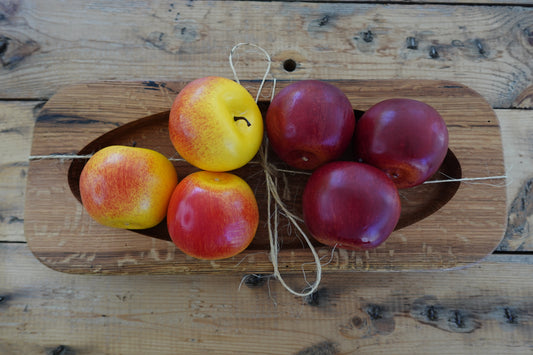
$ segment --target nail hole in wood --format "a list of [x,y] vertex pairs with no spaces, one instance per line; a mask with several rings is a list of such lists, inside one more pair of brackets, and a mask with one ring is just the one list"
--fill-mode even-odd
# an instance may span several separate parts
[[414,50],[418,49],[418,42],[416,38],[414,37],[408,37],[406,40],[407,44],[407,48],[409,49],[413,49]]
[[380,319],[383,317],[383,311],[382,307],[376,304],[371,304],[367,306],[366,311],[366,312],[369,316],[371,320],[375,320]]
[[434,59],[439,58],[439,54],[435,46],[432,46],[430,47],[429,56]]
[[486,53],[485,49],[483,45],[483,44],[480,39],[476,39],[475,38],[474,43],[480,55],[485,55]]
[[297,63],[292,59],[286,59],[283,63],[283,69],[288,72],[292,72],[296,69],[297,65]]
[[7,49],[8,44],[9,40],[10,39],[4,36],[0,35],[0,55],[2,55]]
[[368,43],[372,42],[374,38],[374,35],[370,30],[362,33],[363,40],[367,43]]
[[329,15],[325,15],[324,17],[320,19],[319,24],[319,26],[326,26],[324,25],[328,24],[330,17],[329,19]]
[[504,313],[506,320],[507,323],[513,324],[517,323],[517,315],[515,311],[512,309],[507,307],[504,309]]
[[309,305],[314,306],[318,306],[320,303],[320,296],[318,290],[305,297],[305,302]]
[[465,322],[464,317],[461,313],[460,311],[456,310],[457,311],[453,311],[452,315],[449,320],[449,321],[453,323],[459,328],[464,328],[465,326]]
[[66,350],[67,350],[65,346],[63,345],[59,345],[58,347],[52,350],[51,355],[64,355]]
[[250,275],[246,275],[244,279],[244,283],[247,287],[251,288],[260,287],[265,283],[267,277],[265,275],[257,274],[248,274]]
[[432,305],[426,308],[426,317],[431,321],[437,321],[438,319],[438,313],[434,306]]

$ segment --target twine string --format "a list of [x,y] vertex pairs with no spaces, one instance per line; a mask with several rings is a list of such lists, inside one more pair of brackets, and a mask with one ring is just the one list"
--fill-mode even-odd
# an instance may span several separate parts
[[[286,206],[279,195],[276,173],[273,166],[268,161],[268,139],[266,138],[260,151],[260,155],[266,181],[267,189],[267,202],[268,220],[267,227],[269,236],[270,250],[270,258],[274,268],[274,275],[282,285],[292,294],[303,297],[313,294],[318,288],[321,281],[322,269],[320,258],[310,239],[299,225],[298,220],[299,218],[292,213]],[[279,251],[279,236],[278,234],[279,226],[280,209],[289,222],[296,228],[298,232],[304,239],[311,251],[316,265],[316,274],[315,281],[309,287],[307,291],[301,292],[296,291],[287,284],[281,275],[279,268],[279,263],[278,259]],[[271,215],[273,201],[274,199],[273,215]],[[273,217],[274,223],[270,222]]]
[[447,182],[470,182],[477,181],[492,180],[505,179],[508,177],[505,175],[499,175],[495,176],[480,177],[468,178],[453,178],[438,180],[433,180],[425,181],[424,184],[449,183]]
[[[268,138],[265,137],[259,152],[260,158],[260,163],[263,169],[265,177],[267,190],[267,205],[268,221],[267,226],[269,238],[270,250],[270,257],[274,270],[274,275],[284,288],[294,295],[304,297],[313,294],[317,289],[321,281],[322,270],[321,265],[320,258],[310,239],[299,225],[298,218],[286,207],[281,198],[278,191],[277,170],[275,166],[268,162]],[[285,281],[281,275],[279,268],[279,234],[278,236],[280,210],[291,224],[294,225],[297,230],[304,239],[311,251],[316,265],[316,277],[314,282],[309,287],[307,291],[299,292],[290,287]],[[257,104],[264,84],[269,74],[273,77],[273,86],[271,95],[271,99],[274,97],[276,80],[271,73],[271,67],[272,61],[268,52],[261,47],[252,43],[239,43],[232,48],[229,57],[229,63],[233,73],[236,82],[240,83],[233,61],[233,56],[238,48],[248,45],[260,50],[266,58],[267,66],[255,99]],[[271,214],[273,207],[273,216]]]
[[272,93],[271,98],[273,98],[275,92],[276,78],[271,75],[271,66],[272,62],[271,58],[269,54],[266,50],[259,46],[255,44],[246,42],[247,43],[239,43],[232,48],[229,55],[229,64],[231,69],[233,73],[234,79],[236,82],[240,84],[240,81],[237,74],[233,61],[233,57],[237,49],[243,46],[251,46],[261,51],[264,55],[266,59],[267,65],[264,75],[262,79],[255,99],[256,103],[258,102],[261,92],[268,76],[268,74],[272,76],[273,84]]
[[[507,179],[508,175],[501,175],[477,177],[453,178],[446,175],[448,179],[432,180],[425,181],[423,184],[447,183],[454,182],[471,182],[493,180],[498,180]],[[90,159],[94,154],[86,154],[82,155],[78,154],[51,154],[49,155],[32,155],[28,156],[28,161],[43,160],[62,160],[85,159]],[[312,175],[312,173],[308,171],[300,171],[273,167],[270,163],[268,168],[272,174],[274,168],[276,172],[292,174]],[[166,157],[170,161],[185,162],[186,160],[182,158],[172,157]],[[263,165],[262,161],[250,161],[249,164],[258,164]]]

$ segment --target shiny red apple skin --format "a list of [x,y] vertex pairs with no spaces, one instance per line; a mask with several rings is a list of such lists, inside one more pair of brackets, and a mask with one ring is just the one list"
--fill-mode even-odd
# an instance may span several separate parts
[[270,104],[266,116],[266,128],[269,141],[274,151],[281,159],[294,168],[306,170],[312,170],[325,163],[339,158],[348,147],[353,136],[355,125],[355,116],[350,101],[340,89],[330,83],[314,80],[303,80],[291,84],[281,90],[274,98]]
[[172,240],[178,248],[186,254],[199,259],[212,260],[229,258],[238,254],[248,247],[255,235],[259,221],[259,212],[256,199],[249,185],[241,178],[231,173],[219,172],[198,171],[187,176],[178,184],[170,199],[167,215],[167,227]]
[[366,164],[350,161],[336,161],[324,165],[313,172],[304,189],[302,200],[304,221],[312,236],[318,241],[326,245],[353,250],[366,250],[375,248],[384,242],[393,231],[399,219],[401,207],[398,191],[394,184],[381,170]]
[[358,122],[356,128],[355,139],[356,153],[362,161],[377,167],[384,171],[395,183],[399,189],[412,187],[421,184],[437,172],[447,153],[449,140],[447,127],[443,118],[434,108],[427,104],[418,100],[396,98],[382,101],[376,104],[366,111]]

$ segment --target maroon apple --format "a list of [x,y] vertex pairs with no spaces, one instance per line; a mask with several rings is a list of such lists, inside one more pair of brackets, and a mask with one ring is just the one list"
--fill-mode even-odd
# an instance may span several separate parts
[[387,239],[394,229],[399,219],[401,207],[397,188],[384,172],[367,164],[350,161],[337,161],[328,163],[315,170],[306,184],[303,194],[303,218],[312,236],[318,241],[326,245],[355,250],[365,250],[377,247]]
[[348,147],[352,138],[355,126],[355,117],[350,101],[340,89],[330,83],[313,80],[305,80],[293,83],[282,89],[271,102],[266,115],[266,128],[269,141],[275,153],[284,161],[291,166],[299,169],[312,170],[329,161],[339,158]]
[[355,136],[355,152],[362,161],[377,167],[385,172],[395,183],[398,188],[406,188],[418,185],[430,178],[439,168],[447,154],[448,146],[448,132],[445,121],[435,109],[426,103],[417,100],[397,98],[380,101],[365,112],[357,124]]

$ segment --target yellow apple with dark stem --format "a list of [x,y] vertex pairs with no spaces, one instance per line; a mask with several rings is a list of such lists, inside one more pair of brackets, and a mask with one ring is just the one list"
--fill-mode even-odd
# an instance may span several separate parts
[[178,153],[191,164],[201,169],[215,172],[230,171],[241,167],[248,163],[257,153],[262,142],[263,134],[263,122],[261,113],[253,97],[243,86],[227,78],[210,76],[195,80],[187,84],[180,92],[174,101],[171,110],[169,120],[169,131],[171,140]]
[[150,228],[162,222],[165,217],[169,201],[178,180],[176,170],[170,161],[160,153],[150,149],[115,145],[101,149],[92,156],[82,170],[79,183],[82,204],[91,217],[102,225],[126,229],[143,229]]

